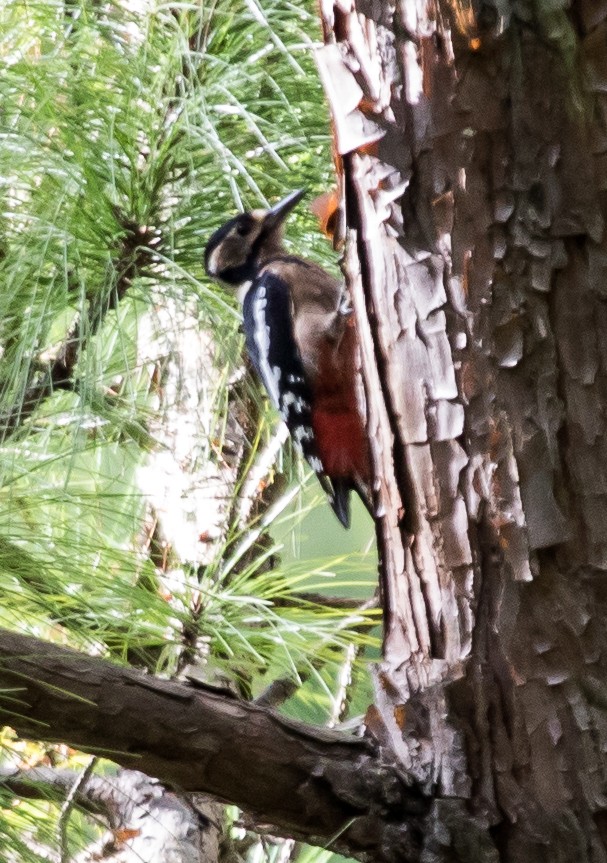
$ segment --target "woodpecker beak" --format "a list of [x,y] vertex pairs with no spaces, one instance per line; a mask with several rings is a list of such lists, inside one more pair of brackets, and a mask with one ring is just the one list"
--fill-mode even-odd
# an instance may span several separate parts
[[267,211],[264,220],[264,229],[270,231],[282,223],[299,202],[305,196],[305,190],[301,189],[293,192],[288,195],[282,200]]

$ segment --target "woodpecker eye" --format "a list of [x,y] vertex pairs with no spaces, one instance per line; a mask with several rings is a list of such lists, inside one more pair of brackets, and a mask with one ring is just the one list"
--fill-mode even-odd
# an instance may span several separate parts
[[251,232],[252,228],[252,223],[248,221],[242,221],[238,222],[236,228],[237,234],[243,237],[246,236]]

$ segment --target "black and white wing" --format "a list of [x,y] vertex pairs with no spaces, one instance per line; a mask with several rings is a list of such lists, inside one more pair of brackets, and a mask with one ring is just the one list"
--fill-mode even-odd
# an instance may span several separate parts
[[343,521],[341,501],[337,502],[333,486],[326,474],[316,449],[312,420],[312,395],[306,381],[302,363],[293,334],[291,298],[287,284],[275,273],[265,272],[257,278],[245,296],[243,307],[243,323],[247,349],[252,362],[272,401],[286,423],[292,437],[315,472],[337,515]]

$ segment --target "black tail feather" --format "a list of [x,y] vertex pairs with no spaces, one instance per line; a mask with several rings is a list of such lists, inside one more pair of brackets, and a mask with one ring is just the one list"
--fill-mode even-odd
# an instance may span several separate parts
[[332,508],[343,527],[347,529],[350,527],[350,499],[351,485],[347,480],[339,479],[332,479],[333,493],[330,501]]

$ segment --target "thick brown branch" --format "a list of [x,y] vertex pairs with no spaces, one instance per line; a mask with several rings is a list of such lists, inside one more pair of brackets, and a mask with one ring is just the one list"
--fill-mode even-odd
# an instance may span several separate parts
[[23,736],[65,741],[82,749],[104,755],[127,767],[134,767],[186,791],[203,791],[237,804],[261,821],[275,825],[277,831],[314,843],[331,846],[364,860],[418,861],[430,801],[367,741],[306,726],[257,706],[202,689],[163,680],[36,639],[0,630],[0,687],[11,691],[0,703],[0,718]]

